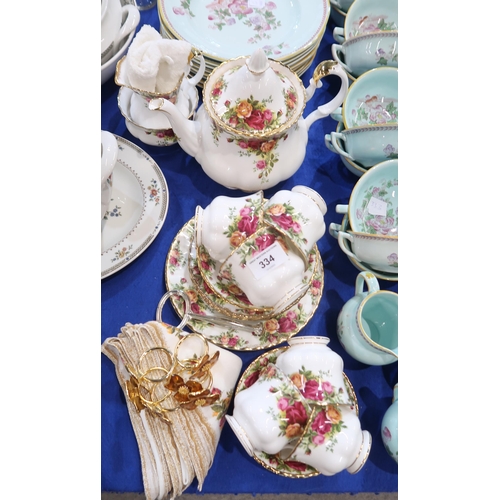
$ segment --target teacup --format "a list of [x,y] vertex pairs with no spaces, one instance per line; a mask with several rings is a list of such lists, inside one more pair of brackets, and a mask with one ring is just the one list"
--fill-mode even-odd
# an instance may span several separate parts
[[291,240],[302,255],[306,262],[309,253],[317,242],[324,234],[326,229],[324,217],[327,211],[327,206],[323,198],[314,190],[306,186],[295,186],[290,190],[280,190],[265,203],[263,215],[264,221]]
[[[344,125],[346,129],[378,125],[398,125],[398,69],[394,67],[378,67],[365,72],[350,85],[341,108]],[[332,114],[337,117],[337,110]]]
[[112,173],[117,161],[118,153],[118,144],[114,135],[110,132],[101,130],[101,220],[103,219],[108,208],[111,197],[112,177]]
[[264,201],[262,190],[255,193],[241,197],[216,196],[209,205],[203,209],[200,205],[196,207],[195,224],[195,235],[197,247],[203,245],[212,259],[223,263],[235,248],[239,246],[245,239],[253,234],[258,228]]
[[325,135],[325,145],[333,152],[365,169],[366,171],[375,165],[384,161],[398,158],[398,125],[371,125],[363,127],[358,127],[330,133]]
[[[363,271],[357,275],[355,286],[355,295],[344,304],[337,318],[337,333],[340,343],[349,355],[360,362],[369,365],[385,365],[398,361],[398,294],[392,291],[380,290],[377,279],[372,273]],[[366,284],[368,291],[363,291]]]
[[224,277],[227,282],[237,286],[249,301],[249,308],[269,309],[276,308],[281,303],[292,300],[293,302],[293,297],[302,295],[309,284],[304,282],[307,268],[302,256],[290,242],[274,229],[264,225],[236,248],[221,266],[219,276]]
[[108,60],[117,52],[119,46],[138,25],[140,20],[140,13],[136,6],[132,4],[128,4],[122,5],[120,0],[105,0],[101,5],[101,65]]
[[[384,33],[373,33],[361,36],[355,37],[346,41],[342,44],[332,44],[332,53],[334,60],[338,62],[347,72],[357,78],[366,72],[374,68],[387,66],[392,67],[398,67],[398,32],[388,32]],[[343,58],[338,57],[341,52]]]
[[[176,84],[171,88],[163,92],[157,92],[149,91],[138,88],[136,82],[131,83],[133,73],[129,67],[130,61],[126,58],[129,56],[124,56],[117,64],[115,76],[115,83],[119,86],[129,87],[139,97],[143,98],[146,105],[149,109],[149,102],[154,99],[162,98],[175,104],[182,85],[186,82],[190,85],[194,87],[199,83],[204,75],[206,63],[203,54],[197,50],[193,48],[189,54],[185,63],[178,62],[176,68],[177,72],[184,70]],[[198,58],[200,62],[198,70],[191,78],[188,78],[192,64],[193,58]],[[157,112],[156,110],[147,109],[150,111]]]
[[[138,123],[132,119],[132,107],[133,99],[136,94],[130,89],[125,87],[121,87],[118,94],[118,106],[125,120],[126,127],[133,136],[139,139],[146,144],[158,146],[169,146],[177,143],[177,138],[166,116],[163,113],[162,116],[149,116]],[[199,97],[197,90],[189,86],[186,90],[181,87],[177,104],[182,113],[188,118],[191,118],[194,114],[198,105]],[[155,115],[155,112],[147,109],[148,112]]]
[[262,368],[256,381],[251,385],[235,394],[233,415],[226,415],[227,421],[246,451],[251,456],[260,451],[270,454],[276,454],[300,436],[305,428],[311,412],[311,408],[298,389],[291,381],[275,364],[270,363]]
[[361,262],[358,257],[354,254],[350,240],[347,238],[342,238],[339,242],[339,232],[343,231],[344,233],[350,230],[348,216],[344,215],[341,224],[331,223],[329,227],[329,232],[338,242],[340,248],[346,255],[351,263],[360,271],[369,271],[376,277],[381,280],[394,281],[398,281],[398,258],[397,254],[391,254],[391,258],[390,262],[391,266],[391,272],[389,273],[378,270],[366,262]]
[[280,457],[285,460],[305,463],[313,467],[325,476],[332,476],[344,470],[352,474],[358,473],[367,461],[371,448],[372,438],[369,432],[361,429],[361,423],[355,412],[348,405],[314,406],[305,431],[294,447],[289,443],[280,453]]
[[348,205],[336,204],[336,213],[348,214],[351,229],[355,232],[378,236],[398,236],[398,159],[381,162],[368,170],[356,183],[351,192]]
[[[356,161],[352,159],[348,158],[344,155],[339,154],[340,159],[346,168],[352,173],[358,177],[361,177],[370,168],[363,166]],[[325,144],[330,151],[336,154],[338,149],[343,150],[339,141],[339,137],[333,137],[329,134],[325,134]],[[344,125],[341,119],[337,124],[336,132],[339,133],[344,131]],[[336,142],[337,149],[333,146],[333,142]]]
[[396,463],[398,463],[398,383],[394,387],[392,404],[386,411],[383,417],[381,425],[381,433],[382,441],[387,452]]
[[299,336],[288,339],[289,348],[277,357],[276,364],[293,382],[307,401],[311,404],[324,404],[336,405],[343,404],[355,406],[356,402],[345,382],[343,373],[344,363],[342,358],[328,346],[330,338],[322,336]]
[[[398,273],[398,236],[388,236],[372,235],[350,231],[347,232],[339,231],[337,237],[340,247],[345,254],[362,264],[367,264],[374,269],[386,273]],[[344,240],[348,240],[353,251],[350,251]]]
[[339,44],[354,37],[376,32],[398,31],[398,0],[355,0],[346,12],[346,16],[343,28],[339,27],[334,28],[333,35],[334,38]]

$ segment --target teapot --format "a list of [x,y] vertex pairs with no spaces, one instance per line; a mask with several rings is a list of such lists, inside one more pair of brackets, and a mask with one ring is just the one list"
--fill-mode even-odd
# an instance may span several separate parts
[[[292,176],[301,165],[305,157],[309,128],[317,120],[328,116],[343,103],[349,84],[347,73],[334,61],[324,61],[317,66],[307,89],[296,74],[281,62],[268,59],[263,49],[259,48],[249,57],[243,56],[223,62],[210,73],[205,82],[203,90],[203,104],[198,110],[193,120],[188,119],[180,113],[172,103],[162,97],[149,101],[149,108],[166,112],[183,151],[196,159],[206,174],[216,182],[228,188],[251,192],[270,188]],[[328,75],[337,75],[341,80],[341,88],[333,99],[317,108],[304,118],[303,113],[307,102],[322,85],[321,79]]]
[[101,222],[104,217],[108,208],[111,197],[112,177],[112,173],[118,158],[118,144],[114,135],[110,132],[101,130]]

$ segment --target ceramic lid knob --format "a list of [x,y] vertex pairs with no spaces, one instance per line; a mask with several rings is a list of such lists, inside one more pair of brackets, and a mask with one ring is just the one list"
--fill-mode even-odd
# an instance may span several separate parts
[[268,67],[269,69],[269,65],[268,58],[262,48],[258,48],[246,62],[246,65],[249,71],[254,74],[260,74],[264,72]]

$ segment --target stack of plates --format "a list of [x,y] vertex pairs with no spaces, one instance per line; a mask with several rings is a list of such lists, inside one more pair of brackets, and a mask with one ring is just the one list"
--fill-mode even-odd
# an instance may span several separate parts
[[[205,74],[200,83],[202,84],[210,73],[223,62],[242,56],[250,55],[258,48],[262,48],[270,59],[276,60],[286,65],[300,76],[311,66],[326,28],[330,13],[330,0],[244,0],[223,0],[199,2],[188,0],[158,0],[158,10],[160,22],[160,33],[164,38],[185,40],[202,53],[206,64]],[[197,72],[200,62],[195,58],[192,62],[192,71]]]

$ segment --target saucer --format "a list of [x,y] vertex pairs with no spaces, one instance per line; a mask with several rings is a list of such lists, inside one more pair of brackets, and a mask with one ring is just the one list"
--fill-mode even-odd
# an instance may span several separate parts
[[198,292],[202,297],[204,302],[213,310],[233,320],[252,321],[265,321],[286,311],[291,307],[298,303],[309,289],[312,278],[317,272],[319,267],[317,255],[318,250],[316,245],[309,255],[309,266],[306,275],[305,282],[309,284],[299,293],[287,295],[277,306],[269,312],[265,312],[259,313],[255,311],[244,308],[240,308],[227,300],[219,294],[214,292],[210,286],[205,281],[202,274],[197,257],[195,239],[195,235],[193,234],[188,257],[188,267],[191,279]]
[[[368,271],[372,273],[379,279],[390,281],[398,281],[398,273],[386,273],[382,271],[374,269],[368,264],[359,262],[350,256],[346,255],[351,262],[358,270],[363,271]],[[345,214],[342,221],[341,226],[341,230],[346,232],[351,229],[348,219],[348,215]],[[348,248],[348,250],[352,252],[352,249],[348,240],[343,240]]]
[[[216,345],[227,349],[241,351],[252,351],[264,349],[277,345],[296,335],[309,321],[317,309],[323,292],[324,278],[323,264],[319,252],[317,254],[317,267],[312,278],[311,285],[303,297],[287,310],[269,318],[258,322],[262,329],[261,334],[242,330],[238,330],[230,326],[222,327],[210,322],[210,315],[220,315],[218,310],[204,299],[205,295],[199,292],[199,287],[193,282],[189,268],[189,253],[194,231],[194,217],[183,226],[174,239],[167,255],[165,266],[165,278],[167,290],[181,290],[187,293],[191,300],[191,307],[194,313],[208,316],[207,320],[189,319],[187,325],[192,331],[199,333]],[[175,310],[180,317],[184,316],[182,300],[171,300]]]
[[271,53],[270,57],[283,59],[285,63],[302,54],[316,44],[326,28],[330,10],[329,0],[321,0],[313,9],[306,0],[300,0],[293,2],[278,0],[274,2],[256,2],[245,7],[246,2],[238,2],[232,12],[229,8],[223,8],[215,2],[208,5],[198,2],[186,2],[179,0],[172,2],[160,0],[158,4],[160,23],[164,29],[176,38],[185,40],[202,51],[207,59],[215,64],[247,54],[251,54],[258,46]]
[[[268,470],[278,475],[291,478],[303,478],[316,476],[320,474],[315,468],[301,462],[284,460],[277,454],[271,455],[260,451],[253,454],[253,458],[261,465]],[[289,345],[284,347],[272,349],[253,360],[241,376],[235,390],[235,394],[247,388],[246,383],[251,378],[255,377],[262,367],[270,363],[275,363],[280,354],[289,349]],[[359,415],[359,407],[356,395],[352,384],[345,373],[343,373],[345,384],[351,400],[355,409],[356,415]]]
[[143,253],[156,237],[162,227],[167,214],[169,199],[168,187],[164,176],[156,162],[145,152],[139,147],[125,139],[115,135],[118,142],[118,160],[113,172],[113,184],[110,204],[101,225],[101,279],[113,274],[127,265]]
[[[134,97],[144,100],[145,99],[135,94],[133,90],[127,87],[121,87],[119,91],[117,100],[119,109],[125,120],[125,124],[127,128],[132,135],[146,144],[156,146],[170,146],[177,143],[178,140],[171,126],[166,114],[160,111],[153,111],[146,108],[143,111],[143,121],[138,123],[132,119],[131,114],[132,105]],[[181,87],[176,105],[186,118],[192,118],[198,106],[199,101],[199,97],[197,89],[188,83],[184,81]],[[161,121],[163,127],[158,129]]]

